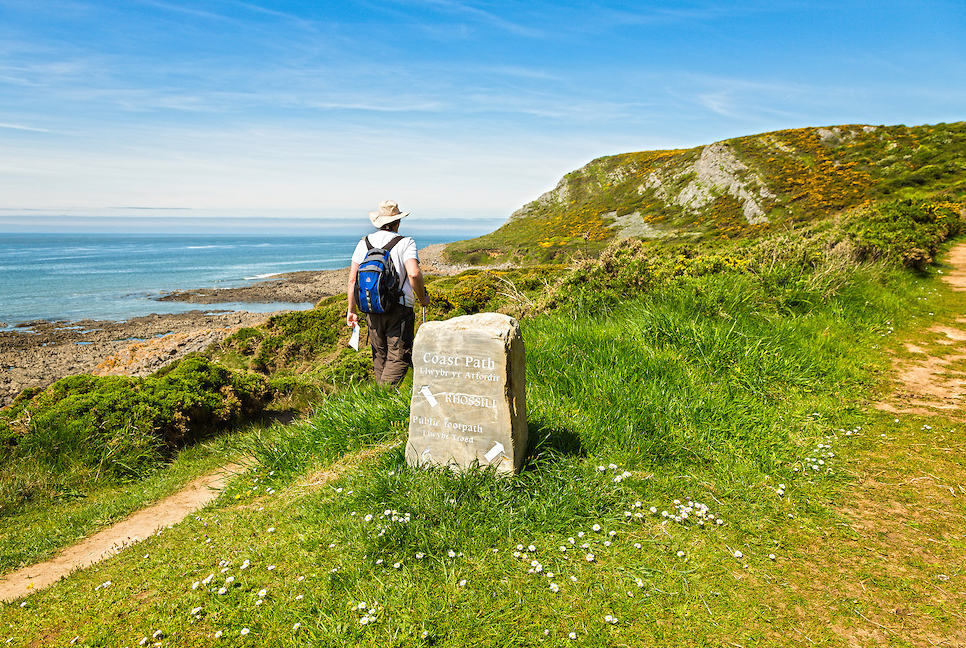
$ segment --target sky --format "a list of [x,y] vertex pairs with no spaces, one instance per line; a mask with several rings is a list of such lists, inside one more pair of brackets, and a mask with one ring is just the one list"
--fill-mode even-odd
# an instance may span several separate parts
[[461,0],[341,0],[334,2],[275,0],[0,0],[0,226],[89,217],[125,224],[245,217],[286,228],[302,220],[363,218],[387,197],[425,221],[456,219],[470,226],[501,221],[595,157],[632,151],[694,147],[733,137],[789,128],[851,124],[917,125],[966,120],[966,3],[962,0],[543,1]]

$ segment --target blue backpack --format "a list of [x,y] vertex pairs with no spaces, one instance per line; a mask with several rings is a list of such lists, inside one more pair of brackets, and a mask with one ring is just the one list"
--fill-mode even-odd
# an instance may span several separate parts
[[397,235],[384,247],[374,247],[366,236],[364,240],[368,249],[365,259],[359,265],[355,288],[355,297],[360,311],[369,314],[382,314],[390,311],[397,306],[403,293],[397,271],[390,257],[390,250],[404,237]]

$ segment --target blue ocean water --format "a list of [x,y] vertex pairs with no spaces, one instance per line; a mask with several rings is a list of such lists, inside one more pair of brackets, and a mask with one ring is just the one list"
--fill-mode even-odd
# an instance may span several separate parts
[[[167,291],[201,288],[223,288],[243,286],[276,274],[306,270],[338,269],[347,266],[358,236],[234,236],[207,234],[176,235],[122,234],[0,234],[0,329],[36,320],[75,321],[84,319],[119,320],[155,313],[175,313],[193,310],[242,310],[268,312],[285,308],[310,308],[312,304],[216,304],[208,306],[176,302],[158,302],[154,298]],[[469,237],[453,231],[415,237],[420,248],[431,244],[449,242]]]

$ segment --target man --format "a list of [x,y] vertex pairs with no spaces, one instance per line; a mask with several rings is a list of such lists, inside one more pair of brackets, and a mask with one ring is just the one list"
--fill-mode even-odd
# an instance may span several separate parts
[[[403,294],[398,305],[383,314],[368,314],[367,319],[369,342],[372,348],[374,375],[377,382],[396,385],[403,379],[412,363],[411,358],[415,329],[415,319],[414,306],[417,299],[423,307],[430,303],[425,289],[415,242],[411,237],[403,237],[390,249],[390,259],[400,279]],[[401,219],[408,216],[409,212],[401,212],[396,202],[388,200],[380,203],[378,211],[369,213],[370,220],[377,230],[360,241],[352,255],[347,290],[348,304],[346,322],[349,327],[357,325],[359,320],[355,295],[355,284],[360,264],[364,261],[369,248],[366,244],[366,239],[372,247],[385,249],[398,234]]]

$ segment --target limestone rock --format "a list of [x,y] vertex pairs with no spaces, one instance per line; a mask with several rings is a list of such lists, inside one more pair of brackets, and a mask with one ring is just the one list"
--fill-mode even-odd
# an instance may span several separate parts
[[414,375],[410,414],[409,438],[406,451],[407,461],[412,465],[436,464],[465,468],[476,462],[481,466],[495,466],[498,472],[518,472],[525,458],[528,438],[525,396],[525,349],[519,325],[512,317],[495,313],[484,313],[437,322],[426,322],[418,329],[413,352]]

